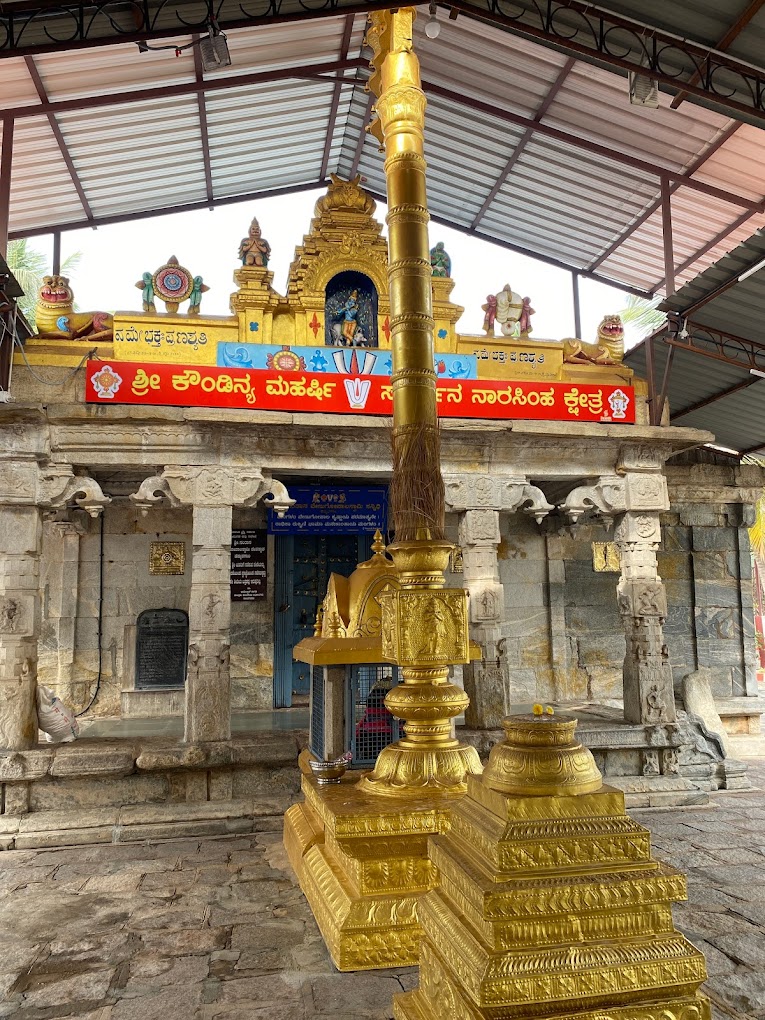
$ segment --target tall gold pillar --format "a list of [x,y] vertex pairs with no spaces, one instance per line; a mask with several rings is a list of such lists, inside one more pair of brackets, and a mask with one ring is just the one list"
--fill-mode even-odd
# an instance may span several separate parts
[[424,133],[425,97],[420,84],[419,64],[412,47],[414,8],[371,13],[367,40],[373,51],[371,89],[377,95],[376,118],[370,130],[385,147],[385,168],[389,208],[389,282],[393,363],[393,469],[389,500],[396,542],[389,547],[402,587],[382,596],[382,655],[401,667],[403,682],[385,698],[389,710],[404,721],[405,737],[381,751],[373,771],[358,784],[363,792],[391,795],[464,793],[468,774],[481,772],[477,751],[451,737],[451,720],[467,708],[468,696],[448,681],[449,665],[468,662],[467,592],[444,588],[444,573],[451,547],[444,537],[444,488],[441,473],[433,346],[432,273],[429,254]]
[[389,280],[393,361],[393,470],[389,497],[396,542],[390,547],[399,583],[374,596],[381,608],[381,658],[399,664],[403,681],[386,696],[386,706],[404,722],[405,737],[382,751],[372,772],[356,783],[351,776],[334,788],[319,787],[311,776],[303,775],[304,802],[291,807],[285,817],[285,847],[338,969],[343,970],[380,968],[417,963],[421,936],[417,901],[437,883],[437,873],[427,856],[427,836],[449,830],[451,805],[466,792],[468,776],[482,772],[477,752],[451,737],[452,720],[468,706],[467,695],[448,681],[449,665],[469,661],[467,591],[444,588],[444,572],[451,546],[444,538],[444,489],[441,475],[433,348],[432,281],[427,230],[428,221],[423,144],[425,98],[420,86],[419,65],[412,51],[413,8],[372,13],[368,40],[374,52],[371,85],[378,97],[374,132],[385,145],[389,206]]

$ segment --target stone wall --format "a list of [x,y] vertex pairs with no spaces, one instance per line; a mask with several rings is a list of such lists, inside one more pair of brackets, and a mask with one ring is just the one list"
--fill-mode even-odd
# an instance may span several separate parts
[[[101,685],[92,713],[100,716],[121,714],[121,692],[133,690],[135,626],[139,614],[148,609],[175,609],[189,611],[192,514],[190,508],[154,508],[146,516],[124,500],[115,500],[103,514],[103,579]],[[100,546],[100,521],[76,512],[74,523],[49,521],[44,524],[40,582],[43,593],[43,623],[40,642],[39,679],[67,703],[79,709],[87,704],[95,689],[99,672],[98,641]],[[232,707],[236,710],[271,707],[273,667],[273,571],[269,572],[268,598],[258,602],[232,603],[231,653]],[[149,572],[150,547],[153,541],[185,542],[186,562],[184,575],[154,575]],[[261,508],[236,511],[234,528],[266,527],[265,510]],[[154,692],[141,692],[133,701],[144,698],[146,706],[131,704],[131,715],[156,715]],[[183,714],[183,696],[160,695],[163,710]],[[273,539],[269,539],[269,563],[273,564]]]

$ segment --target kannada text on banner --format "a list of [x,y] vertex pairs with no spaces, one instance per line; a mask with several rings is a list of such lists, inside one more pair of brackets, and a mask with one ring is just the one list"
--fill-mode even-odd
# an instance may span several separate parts
[[[302,372],[285,372],[118,362],[111,364],[93,361],[87,363],[86,394],[87,402],[234,408],[391,416],[393,407],[391,381],[381,376],[331,376]],[[437,381],[438,414],[444,417],[498,419],[572,420],[632,424],[635,420],[634,390],[630,386],[576,383],[493,380]]]

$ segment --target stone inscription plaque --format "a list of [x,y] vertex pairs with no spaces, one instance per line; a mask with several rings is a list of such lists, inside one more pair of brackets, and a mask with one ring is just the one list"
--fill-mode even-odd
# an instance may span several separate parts
[[267,592],[267,553],[266,549],[267,535],[266,529],[234,529],[232,533],[231,556],[231,600],[246,602],[266,598]]
[[185,687],[188,644],[188,615],[183,611],[163,609],[145,611],[139,615],[137,623],[136,674],[135,689]]

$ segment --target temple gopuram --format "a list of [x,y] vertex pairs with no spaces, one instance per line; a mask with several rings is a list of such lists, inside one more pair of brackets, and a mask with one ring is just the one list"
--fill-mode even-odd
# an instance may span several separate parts
[[[244,788],[235,754],[194,758],[193,748],[232,746],[231,714],[309,704],[313,752],[349,750],[356,767],[370,767],[382,747],[398,737],[397,723],[381,703],[398,678],[382,657],[346,657],[342,639],[365,637],[379,646],[379,610],[360,602],[364,577],[385,572],[392,402],[388,252],[372,199],[359,184],[333,177],[291,265],[285,296],[274,290],[269,246],[256,221],[244,226],[228,316],[204,315],[204,283],[172,255],[156,269],[137,266],[136,310],[108,314],[76,312],[67,278],[47,278],[40,295],[38,332],[14,358],[12,400],[0,409],[0,495],[5,535],[14,535],[2,568],[13,576],[0,611],[0,643],[14,665],[19,690],[0,711],[0,746],[29,755],[36,739],[33,684],[39,680],[75,709],[134,722],[184,716],[184,744],[164,757],[138,756],[130,797],[148,800],[160,775],[172,786],[178,765],[216,779],[178,794],[188,800],[237,800]],[[452,677],[472,699],[456,730],[484,756],[501,737],[501,721],[513,707],[539,702],[565,706],[605,778],[635,806],[704,803],[710,790],[746,786],[746,770],[736,756],[762,752],[747,527],[763,481],[760,468],[701,465],[693,451],[713,438],[708,432],[648,423],[646,385],[623,364],[624,336],[619,316],[607,316],[591,338],[537,338],[530,301],[499,278],[486,301],[483,335],[462,334],[449,254],[436,242],[431,252],[436,372],[450,555],[447,586],[467,589],[471,652]],[[315,665],[292,652],[311,638],[337,642],[338,696],[324,697]],[[28,810],[37,773],[29,763],[5,784]],[[709,710],[721,718],[722,738],[709,722]],[[365,621],[366,635],[355,633],[351,620]]]

